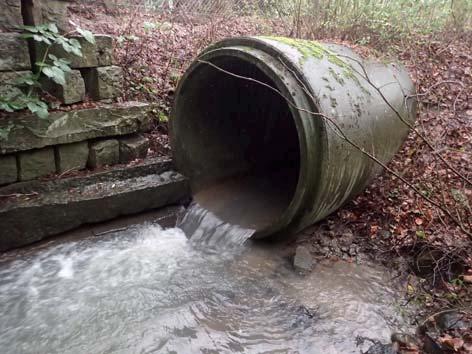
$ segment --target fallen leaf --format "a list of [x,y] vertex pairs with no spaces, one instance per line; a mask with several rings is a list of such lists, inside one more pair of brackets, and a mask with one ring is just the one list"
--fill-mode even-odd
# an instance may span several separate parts
[[466,283],[472,283],[472,275],[464,275],[463,277],[463,281]]
[[445,337],[439,338],[439,341],[443,344],[447,346],[455,351],[458,351],[464,344],[464,340],[460,338],[452,338],[451,336],[447,335],[443,336]]

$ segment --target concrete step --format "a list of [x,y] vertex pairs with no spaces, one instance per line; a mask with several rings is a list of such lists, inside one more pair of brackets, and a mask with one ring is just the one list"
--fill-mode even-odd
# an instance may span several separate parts
[[172,163],[170,159],[155,158],[137,166],[113,169],[108,171],[84,176],[42,182],[38,181],[24,182],[0,188],[0,252],[32,243],[53,235],[59,234],[85,224],[95,223],[113,219],[119,216],[134,214],[170,205],[178,204],[189,198],[189,186],[186,178],[172,169]]

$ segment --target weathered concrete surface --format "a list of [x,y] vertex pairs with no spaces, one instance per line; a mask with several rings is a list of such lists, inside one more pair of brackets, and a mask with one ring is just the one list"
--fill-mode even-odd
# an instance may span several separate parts
[[172,165],[170,159],[155,159],[142,166],[118,169],[88,176],[71,178],[40,183],[36,181],[8,186],[0,189],[0,194],[23,193],[37,192],[37,197],[27,197],[4,200],[0,207],[0,251],[22,246],[65,231],[73,229],[83,224],[94,223],[112,219],[119,216],[133,214],[174,204],[178,204],[189,197],[189,188],[187,179],[178,173],[171,170]]
[[[112,53],[113,47],[113,40],[111,36],[105,35],[96,35],[95,38],[96,43],[92,44],[88,42],[82,37],[76,37],[72,36],[72,38],[76,38],[80,43],[82,48],[82,58],[71,53],[66,52],[59,46],[54,46],[50,49],[50,53],[58,57],[66,59],[70,61],[70,66],[73,68],[88,68],[100,66],[108,66],[112,65],[113,57]],[[35,48],[37,57],[42,57],[46,48],[45,44],[35,43]]]
[[28,150],[47,146],[77,142],[100,137],[126,135],[149,129],[152,119],[150,115],[152,105],[136,102],[127,102],[118,104],[102,105],[96,108],[78,110],[66,112],[50,112],[48,119],[39,119],[35,115],[26,113],[15,115],[0,121],[0,129],[14,125],[6,139],[0,141],[0,153],[7,153]]
[[119,161],[119,144],[118,140],[114,139],[106,139],[108,140],[99,141],[95,142],[90,145],[90,149],[88,162],[88,166],[92,168],[96,168],[101,166],[117,164]]
[[17,31],[19,26],[23,25],[23,20],[21,12],[21,0],[0,0],[0,30],[5,32],[10,31]]
[[124,163],[140,158],[145,158],[147,154],[149,147],[149,141],[146,137],[139,135],[134,136],[126,137],[119,139],[119,144],[120,144],[119,148],[120,162]]
[[88,141],[62,145],[57,146],[55,150],[56,164],[56,168],[57,172],[61,173],[67,171],[84,169],[86,166],[89,154]]
[[31,69],[31,65],[27,42],[26,40],[20,38],[18,33],[0,33],[0,71],[27,70]]
[[25,181],[33,179],[50,174],[56,172],[55,158],[54,153],[53,147],[23,152],[18,155],[18,169],[19,171],[18,176],[20,181]]
[[94,100],[98,100],[114,98],[119,96],[121,92],[123,79],[123,71],[121,67],[117,66],[107,66],[103,67],[82,69],[82,73],[84,77],[86,87],[88,95]]
[[85,85],[84,80],[79,70],[73,70],[66,74],[66,85],[60,85],[47,78],[42,79],[43,89],[54,96],[60,100],[65,104],[70,104],[80,102],[84,100],[85,96]]
[[0,72],[0,97],[11,98],[19,95],[22,93],[20,89],[16,86],[15,87],[15,82],[22,76],[29,74],[31,74],[31,71],[18,71],[14,72]]
[[0,185],[16,182],[18,176],[16,158],[14,155],[8,155],[6,156],[0,156]]

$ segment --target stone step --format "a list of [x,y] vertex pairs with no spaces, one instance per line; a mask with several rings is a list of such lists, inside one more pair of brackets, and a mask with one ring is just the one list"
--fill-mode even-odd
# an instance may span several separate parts
[[152,119],[151,115],[152,105],[138,102],[124,102],[126,103],[105,104],[92,108],[69,111],[51,111],[47,119],[40,119],[35,115],[28,113],[10,114],[8,118],[0,119],[0,130],[9,132],[0,141],[0,154],[5,154],[41,148],[48,146],[78,142],[94,138],[125,135],[149,129]]
[[0,188],[0,251],[6,250],[26,245],[63,232],[77,228],[78,226],[110,220],[123,215],[129,215],[159,208],[165,206],[178,204],[188,199],[190,195],[188,181],[184,176],[172,170],[172,163],[170,159],[157,158],[148,161],[142,165],[132,167],[118,168],[108,171],[85,176],[62,179],[45,182],[34,181],[19,183]]

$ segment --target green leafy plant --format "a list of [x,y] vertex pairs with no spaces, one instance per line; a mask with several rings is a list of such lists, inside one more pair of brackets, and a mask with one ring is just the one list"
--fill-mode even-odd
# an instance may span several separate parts
[[[15,94],[4,97],[0,97],[0,110],[11,112],[24,109],[28,109],[40,118],[47,118],[49,113],[48,110],[48,104],[37,95],[37,89],[43,90],[40,80],[42,76],[46,76],[54,82],[63,86],[66,84],[66,76],[71,70],[69,61],[49,53],[53,46],[58,46],[66,52],[82,58],[82,50],[80,42],[75,38],[69,38],[65,35],[60,34],[57,26],[53,23],[35,26],[23,26],[24,33],[20,36],[25,39],[31,39],[44,46],[40,60],[35,62],[35,72],[20,76],[12,85],[21,90],[15,90]],[[77,33],[83,37],[88,43],[95,44],[95,39],[93,33],[75,26],[75,30],[66,35]]]

